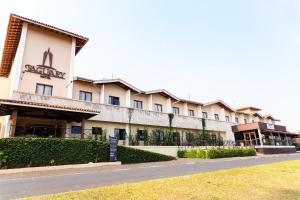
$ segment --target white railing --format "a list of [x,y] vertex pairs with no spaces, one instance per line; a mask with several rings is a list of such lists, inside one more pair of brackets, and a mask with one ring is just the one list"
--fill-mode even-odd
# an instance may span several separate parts
[[[47,96],[40,95],[14,91],[12,99],[14,100],[27,101],[39,103],[44,103],[52,105],[59,105],[79,108],[88,109],[99,110],[100,114],[90,119],[92,120],[123,123],[129,123],[129,109],[125,107],[114,106],[95,103],[59,97]],[[153,126],[160,126],[169,127],[169,118],[167,113],[161,113],[152,111],[133,109],[131,121],[132,124],[148,125]],[[172,126],[175,128],[182,128],[199,130],[202,129],[202,123],[201,118],[178,115],[175,115],[173,121]],[[205,119],[206,129],[210,130],[226,132],[231,132],[231,126],[235,124],[232,123]]]
[[13,100],[25,101],[29,102],[40,103],[44,103],[50,105],[58,105],[72,107],[84,109],[99,110],[100,110],[100,105],[94,103],[76,100],[66,98],[50,96],[47,96],[35,94],[26,93],[22,92],[14,91],[12,97]]

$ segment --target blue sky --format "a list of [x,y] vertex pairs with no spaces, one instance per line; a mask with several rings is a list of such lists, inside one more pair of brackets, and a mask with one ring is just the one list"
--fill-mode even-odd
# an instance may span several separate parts
[[91,39],[77,56],[76,61],[76,74],[93,79],[112,78],[121,78],[144,90],[164,88],[180,97],[204,102],[221,99],[234,106],[254,105],[262,108],[266,113],[270,113],[279,118],[291,131],[300,130],[299,116],[300,112],[299,104],[300,100],[300,1],[288,0],[253,0],[249,1],[233,0],[182,1],[174,0],[106,0],[73,1],[0,0],[0,50],[1,56],[5,36],[9,13],[14,13],[31,18],[78,33]]

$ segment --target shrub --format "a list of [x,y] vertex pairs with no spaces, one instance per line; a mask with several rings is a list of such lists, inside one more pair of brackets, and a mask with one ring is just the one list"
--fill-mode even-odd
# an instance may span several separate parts
[[165,161],[174,160],[175,158],[171,156],[164,155],[152,152],[141,150],[123,146],[118,146],[118,160],[123,161],[121,162],[125,164],[128,163],[137,163],[150,162]]
[[[5,152],[5,154],[0,155],[0,159],[5,157],[5,163],[3,160],[2,165],[7,168],[31,167],[55,165],[78,164],[82,164],[92,162],[109,162],[109,144],[93,140],[68,139],[50,138],[6,138],[4,139],[0,139],[0,152]],[[147,162],[171,160],[176,158],[155,153],[120,146],[118,149],[118,160],[124,163],[134,163]]]
[[253,156],[257,155],[255,149],[251,148],[240,148],[226,149],[218,148],[215,148],[211,149],[197,149],[185,151],[178,151],[178,157],[183,158],[206,158],[210,159],[219,158],[238,157]]

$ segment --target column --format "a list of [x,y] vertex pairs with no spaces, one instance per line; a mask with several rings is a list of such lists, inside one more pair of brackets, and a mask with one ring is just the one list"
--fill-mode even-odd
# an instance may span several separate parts
[[100,98],[100,104],[105,104],[105,85],[103,84],[101,85]]
[[153,111],[153,97],[151,93],[148,98],[148,109],[149,111]]
[[258,127],[257,131],[258,129],[258,133],[260,142],[260,146],[264,146],[263,145],[262,135],[260,129]]
[[172,107],[171,98],[168,98],[166,101],[166,112],[168,113],[172,113]]
[[234,112],[232,112],[231,115],[231,119],[232,123],[236,123],[235,119],[236,117]]
[[81,139],[84,139],[85,123],[85,118],[82,118],[81,125]]
[[202,113],[202,107],[201,106],[197,106],[197,111],[196,116],[199,118],[203,118]]
[[125,143],[126,146],[129,146],[129,139],[130,129],[130,125],[128,124],[126,124],[126,130]]
[[238,123],[244,124],[245,123],[244,120],[245,119],[243,114],[241,114],[240,117],[240,122]]
[[125,107],[131,108],[131,91],[129,88],[126,92]]
[[11,116],[10,117],[10,122],[11,120],[10,126],[11,124],[10,135],[9,133],[10,137],[14,137],[15,136],[15,132],[17,123],[17,119],[18,111],[14,109],[12,112]]
[[76,39],[74,38],[72,38],[71,57],[70,55],[70,70],[68,78],[68,82],[67,89],[68,90],[67,97],[69,98],[73,98],[73,82],[74,72],[75,56],[76,43]]
[[183,114],[184,116],[188,116],[188,105],[189,104],[185,103],[183,105]]
[[208,114],[209,119],[214,120],[215,120],[214,113],[215,115],[215,112],[213,106],[210,107],[210,112]]
[[225,112],[224,108],[221,108],[220,113],[220,121],[226,121],[225,116]]

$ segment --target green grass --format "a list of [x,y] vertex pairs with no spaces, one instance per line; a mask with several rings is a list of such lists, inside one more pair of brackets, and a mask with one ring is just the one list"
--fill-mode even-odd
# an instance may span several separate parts
[[30,199],[52,200],[69,199],[87,199],[100,200],[139,199],[144,200],[157,199],[166,200],[164,199],[176,200],[189,199],[193,200],[204,199],[234,199],[239,200],[243,199],[252,200],[265,200],[269,199],[271,200],[282,199],[286,200],[293,199],[300,199],[300,160],[272,164],[241,168],[187,176],[147,181],[136,183],[118,185],[72,192],[53,195],[29,198]]

